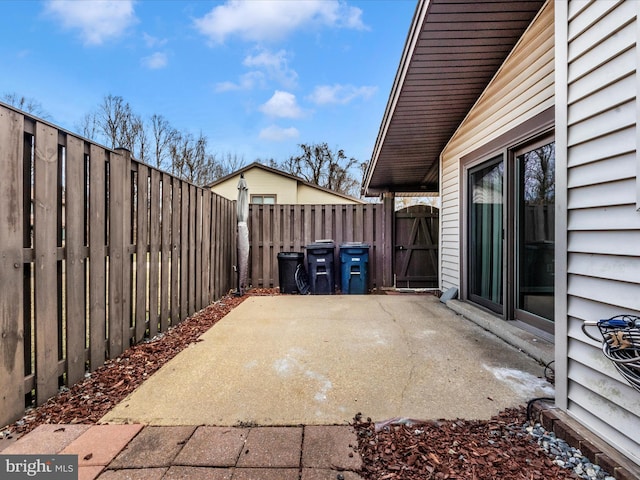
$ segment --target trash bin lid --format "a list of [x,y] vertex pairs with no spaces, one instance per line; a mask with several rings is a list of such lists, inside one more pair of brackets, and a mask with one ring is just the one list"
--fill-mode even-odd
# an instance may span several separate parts
[[277,254],[277,258],[284,258],[282,259],[288,258],[295,259],[299,259],[304,257],[304,254],[301,252],[280,252]]
[[335,245],[333,241],[317,241],[306,245],[307,250],[308,249],[333,249]]
[[370,246],[369,244],[360,242],[345,242],[347,243],[340,244],[340,248],[364,248],[368,249]]

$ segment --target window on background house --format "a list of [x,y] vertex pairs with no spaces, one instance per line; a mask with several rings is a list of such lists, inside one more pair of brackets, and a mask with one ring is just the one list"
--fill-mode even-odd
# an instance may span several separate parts
[[276,204],[276,195],[274,194],[262,194],[260,195],[250,195],[250,202],[253,204],[264,204],[269,205]]

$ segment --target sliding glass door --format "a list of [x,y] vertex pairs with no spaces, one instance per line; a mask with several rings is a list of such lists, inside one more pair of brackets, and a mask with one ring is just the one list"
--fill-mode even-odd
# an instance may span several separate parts
[[501,154],[468,170],[467,185],[467,299],[511,319],[517,319],[544,331],[553,332],[554,311],[555,193],[555,144],[552,136],[513,150],[505,149]]
[[469,217],[468,287],[469,299],[500,314],[503,310],[503,286],[504,198],[503,192],[504,178],[504,161],[501,155],[469,171],[469,207],[468,211]]
[[516,152],[516,165],[518,181],[517,194],[516,235],[516,292],[515,299],[516,317],[543,329],[552,331],[551,323],[554,319],[554,254],[555,236],[554,232],[555,214],[555,142],[547,140]]

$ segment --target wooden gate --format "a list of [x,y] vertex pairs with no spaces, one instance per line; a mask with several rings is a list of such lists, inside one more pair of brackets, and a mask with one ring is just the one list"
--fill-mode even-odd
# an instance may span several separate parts
[[394,271],[396,279],[396,288],[438,288],[438,244],[439,210],[431,206],[414,205],[395,212],[395,256]]

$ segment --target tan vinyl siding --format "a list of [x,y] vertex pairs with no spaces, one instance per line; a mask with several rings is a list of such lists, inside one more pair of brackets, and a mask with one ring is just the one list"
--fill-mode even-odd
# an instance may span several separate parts
[[[297,203],[297,182],[290,178],[262,170],[258,168],[253,168],[246,171],[244,174],[249,190],[250,195],[277,195],[277,203],[289,204],[293,204]],[[237,199],[238,193],[237,187],[239,179],[239,174],[226,180],[216,185],[212,189],[213,192],[232,200]]]
[[[258,167],[247,168],[244,174],[249,190],[249,195],[275,195],[277,204],[356,204],[365,203],[347,196],[335,194],[325,189],[313,187],[286,174],[281,174]],[[237,186],[239,179],[239,173],[211,187],[212,192],[232,200],[237,199]]]
[[338,196],[328,192],[299,183],[297,195],[297,204],[354,204],[359,203],[342,196]]
[[599,1],[586,3],[571,1],[560,19],[567,37],[560,39],[558,62],[566,62],[566,107],[562,106],[566,124],[557,123],[556,127],[566,133],[566,163],[560,164],[566,171],[566,201],[567,209],[566,224],[567,254],[561,263],[566,264],[566,275],[560,279],[566,294],[566,328],[567,341],[556,350],[561,362],[567,365],[566,378],[560,378],[560,383],[567,386],[560,389],[558,401],[577,419],[640,464],[640,396],[621,377],[599,349],[599,345],[585,337],[580,328],[584,321],[610,317],[621,313],[640,314],[640,212],[636,211],[639,160],[637,141],[638,54],[636,47],[639,31],[636,18],[640,11],[640,2]]
[[521,39],[452,138],[442,154],[441,263],[442,288],[460,287],[460,211],[462,207],[460,199],[460,158],[512,129],[554,105],[554,4],[550,0],[543,8]]

